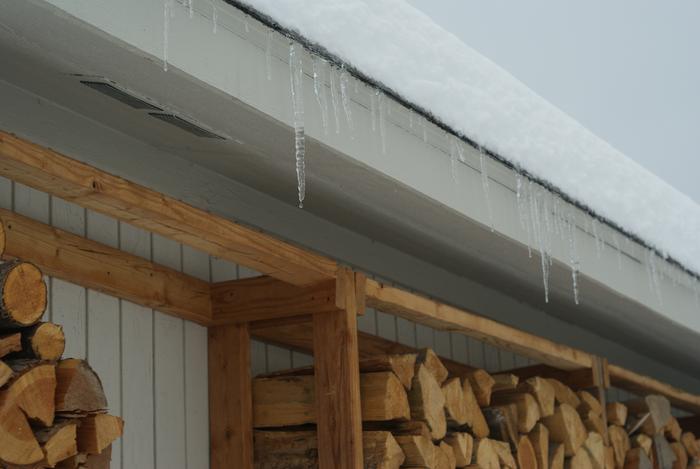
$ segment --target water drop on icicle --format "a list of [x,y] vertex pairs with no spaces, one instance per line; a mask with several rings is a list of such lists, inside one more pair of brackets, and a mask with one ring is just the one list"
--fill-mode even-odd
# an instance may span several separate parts
[[168,55],[169,39],[170,21],[171,9],[170,0],[164,0],[163,7],[163,18],[164,22],[163,27],[163,70],[168,72]]
[[341,100],[342,104],[345,114],[347,123],[351,133],[353,129],[352,113],[351,112],[350,101],[348,93],[348,87],[349,75],[346,70],[344,64],[341,69],[339,81],[340,83],[340,88]]
[[323,67],[324,61],[316,56],[314,56],[312,60],[313,76],[313,84],[315,97],[320,110],[323,128],[326,135],[328,134],[328,105],[326,89],[322,76],[323,76]]
[[304,122],[303,91],[303,73],[302,62],[300,53],[292,42],[289,52],[290,78],[295,145],[295,155],[298,190],[299,207],[303,209],[303,203],[305,196],[306,183],[305,178],[305,145]]
[[339,105],[338,100],[338,82],[337,73],[335,72],[335,68],[331,66],[330,69],[330,88],[332,108],[333,108],[336,134],[340,133]]
[[490,198],[489,183],[486,158],[482,148],[480,146],[480,156],[479,154],[481,176],[482,188],[484,194],[488,216],[490,229],[494,233],[493,220],[493,216]]
[[379,125],[380,137],[381,139],[382,153],[386,155],[386,108],[385,97],[384,93],[378,91],[378,103]]
[[218,29],[218,11],[216,6],[212,1],[212,28],[213,34],[216,34]]
[[266,76],[268,81],[272,81],[272,74],[271,67],[272,69],[271,60],[272,38],[273,34],[272,30],[268,30],[266,36],[265,60],[266,68]]

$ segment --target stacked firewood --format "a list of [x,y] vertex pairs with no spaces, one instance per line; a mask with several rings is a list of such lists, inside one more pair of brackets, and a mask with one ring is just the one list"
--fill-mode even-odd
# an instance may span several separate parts
[[[449,469],[468,467],[474,469],[687,469],[687,464],[667,464],[671,454],[697,455],[693,434],[673,430],[679,438],[666,446],[659,442],[669,435],[668,427],[673,425],[669,410],[658,416],[657,402],[665,399],[655,395],[625,404],[615,403],[603,409],[598,399],[586,391],[574,391],[558,380],[538,377],[521,380],[513,374],[491,375],[480,369],[467,369],[458,376],[450,373],[433,351],[427,349],[415,354],[384,356],[360,361],[361,404],[365,468],[375,469],[414,468]],[[318,468],[318,447],[313,425],[316,421],[313,368],[308,367],[259,376],[253,380],[253,394],[255,437],[255,464],[257,469]],[[627,410],[639,424],[628,428]],[[610,428],[605,427],[604,411],[610,420]]]
[[121,418],[106,414],[107,401],[99,378],[85,361],[76,359],[61,359],[65,346],[65,338],[61,326],[47,322],[40,322],[47,304],[47,289],[39,269],[31,263],[13,261],[0,265],[0,467],[8,469],[23,468],[109,468],[112,442],[122,434],[123,424]]

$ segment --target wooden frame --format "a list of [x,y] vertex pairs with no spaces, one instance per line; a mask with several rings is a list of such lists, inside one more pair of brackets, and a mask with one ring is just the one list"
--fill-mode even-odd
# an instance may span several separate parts
[[[654,380],[610,364],[599,357],[519,330],[478,315],[396,287],[385,285],[338,265],[334,261],[236,223],[226,220],[6,133],[0,132],[0,175],[191,246],[217,256],[256,269],[266,276],[251,279],[211,284],[123,252],[0,209],[6,240],[6,256],[19,257],[37,263],[46,273],[209,327],[209,364],[212,467],[252,467],[252,410],[249,344],[251,334],[275,343],[314,352],[316,383],[318,389],[320,457],[322,467],[362,468],[358,356],[406,351],[405,346],[357,331],[356,317],[368,306],[441,330],[457,332],[541,361],[539,368],[577,387],[595,387],[603,404],[605,388],[612,384],[627,390],[665,394],[676,407],[700,413],[700,398]],[[460,374],[470,368],[447,360],[448,369]],[[511,370],[522,377],[535,369]]]

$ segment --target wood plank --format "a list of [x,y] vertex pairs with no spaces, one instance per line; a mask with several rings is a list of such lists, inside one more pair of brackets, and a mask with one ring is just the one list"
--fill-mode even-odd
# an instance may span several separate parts
[[527,356],[538,361],[561,369],[570,370],[593,367],[593,357],[582,351],[544,339],[472,313],[446,305],[434,300],[368,279],[366,283],[367,306],[399,316],[438,329],[459,332],[503,349]]
[[216,325],[291,317],[302,315],[336,311],[336,289],[334,281],[326,281],[312,286],[300,287],[289,284],[269,276],[255,277],[211,284],[212,317],[212,324]]
[[142,186],[112,175],[48,149],[7,133],[0,131],[0,175],[4,176],[34,188],[105,214],[228,260],[246,265],[260,272],[296,285],[309,285],[333,278],[337,267],[335,262],[324,257],[292,245],[256,230],[206,212]]
[[673,406],[694,413],[700,413],[700,395],[695,395],[662,382],[650,377],[642,375],[613,364],[609,364],[608,369],[612,386],[623,389],[638,395],[657,394],[664,396],[670,401]]
[[210,463],[212,469],[221,469],[233,467],[244,469],[253,469],[253,428],[252,395],[250,364],[250,332],[247,324],[235,324],[209,328],[208,344],[210,442]]
[[131,301],[135,303],[202,324],[208,325],[210,320],[210,289],[208,283],[128,253],[38,222],[0,208],[0,218],[6,231],[7,245],[5,256],[19,258],[33,262],[39,266],[44,273],[82,286]]
[[313,315],[313,329],[315,380],[317,415],[317,427],[320,469],[362,469],[363,458],[357,326],[358,295],[354,273],[348,269],[340,268],[337,275],[336,295],[337,311],[317,313]]
[[518,368],[506,369],[501,373],[509,373],[517,376],[522,380],[537,376],[545,378],[552,378],[560,381],[575,390],[579,390],[597,387],[596,383],[598,382],[593,368],[582,368],[575,370],[564,370],[543,364],[537,364]]

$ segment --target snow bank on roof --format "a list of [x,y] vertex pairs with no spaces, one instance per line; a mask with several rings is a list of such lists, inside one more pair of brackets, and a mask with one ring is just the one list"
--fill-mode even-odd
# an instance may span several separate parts
[[247,4],[272,18],[285,27],[322,46],[368,76],[390,88],[410,102],[429,111],[442,122],[581,202],[599,215],[611,220],[696,272],[700,272],[700,206],[690,199],[621,153],[535,93],[507,72],[460,41],[457,37],[438,26],[431,19],[402,0],[244,0]]

